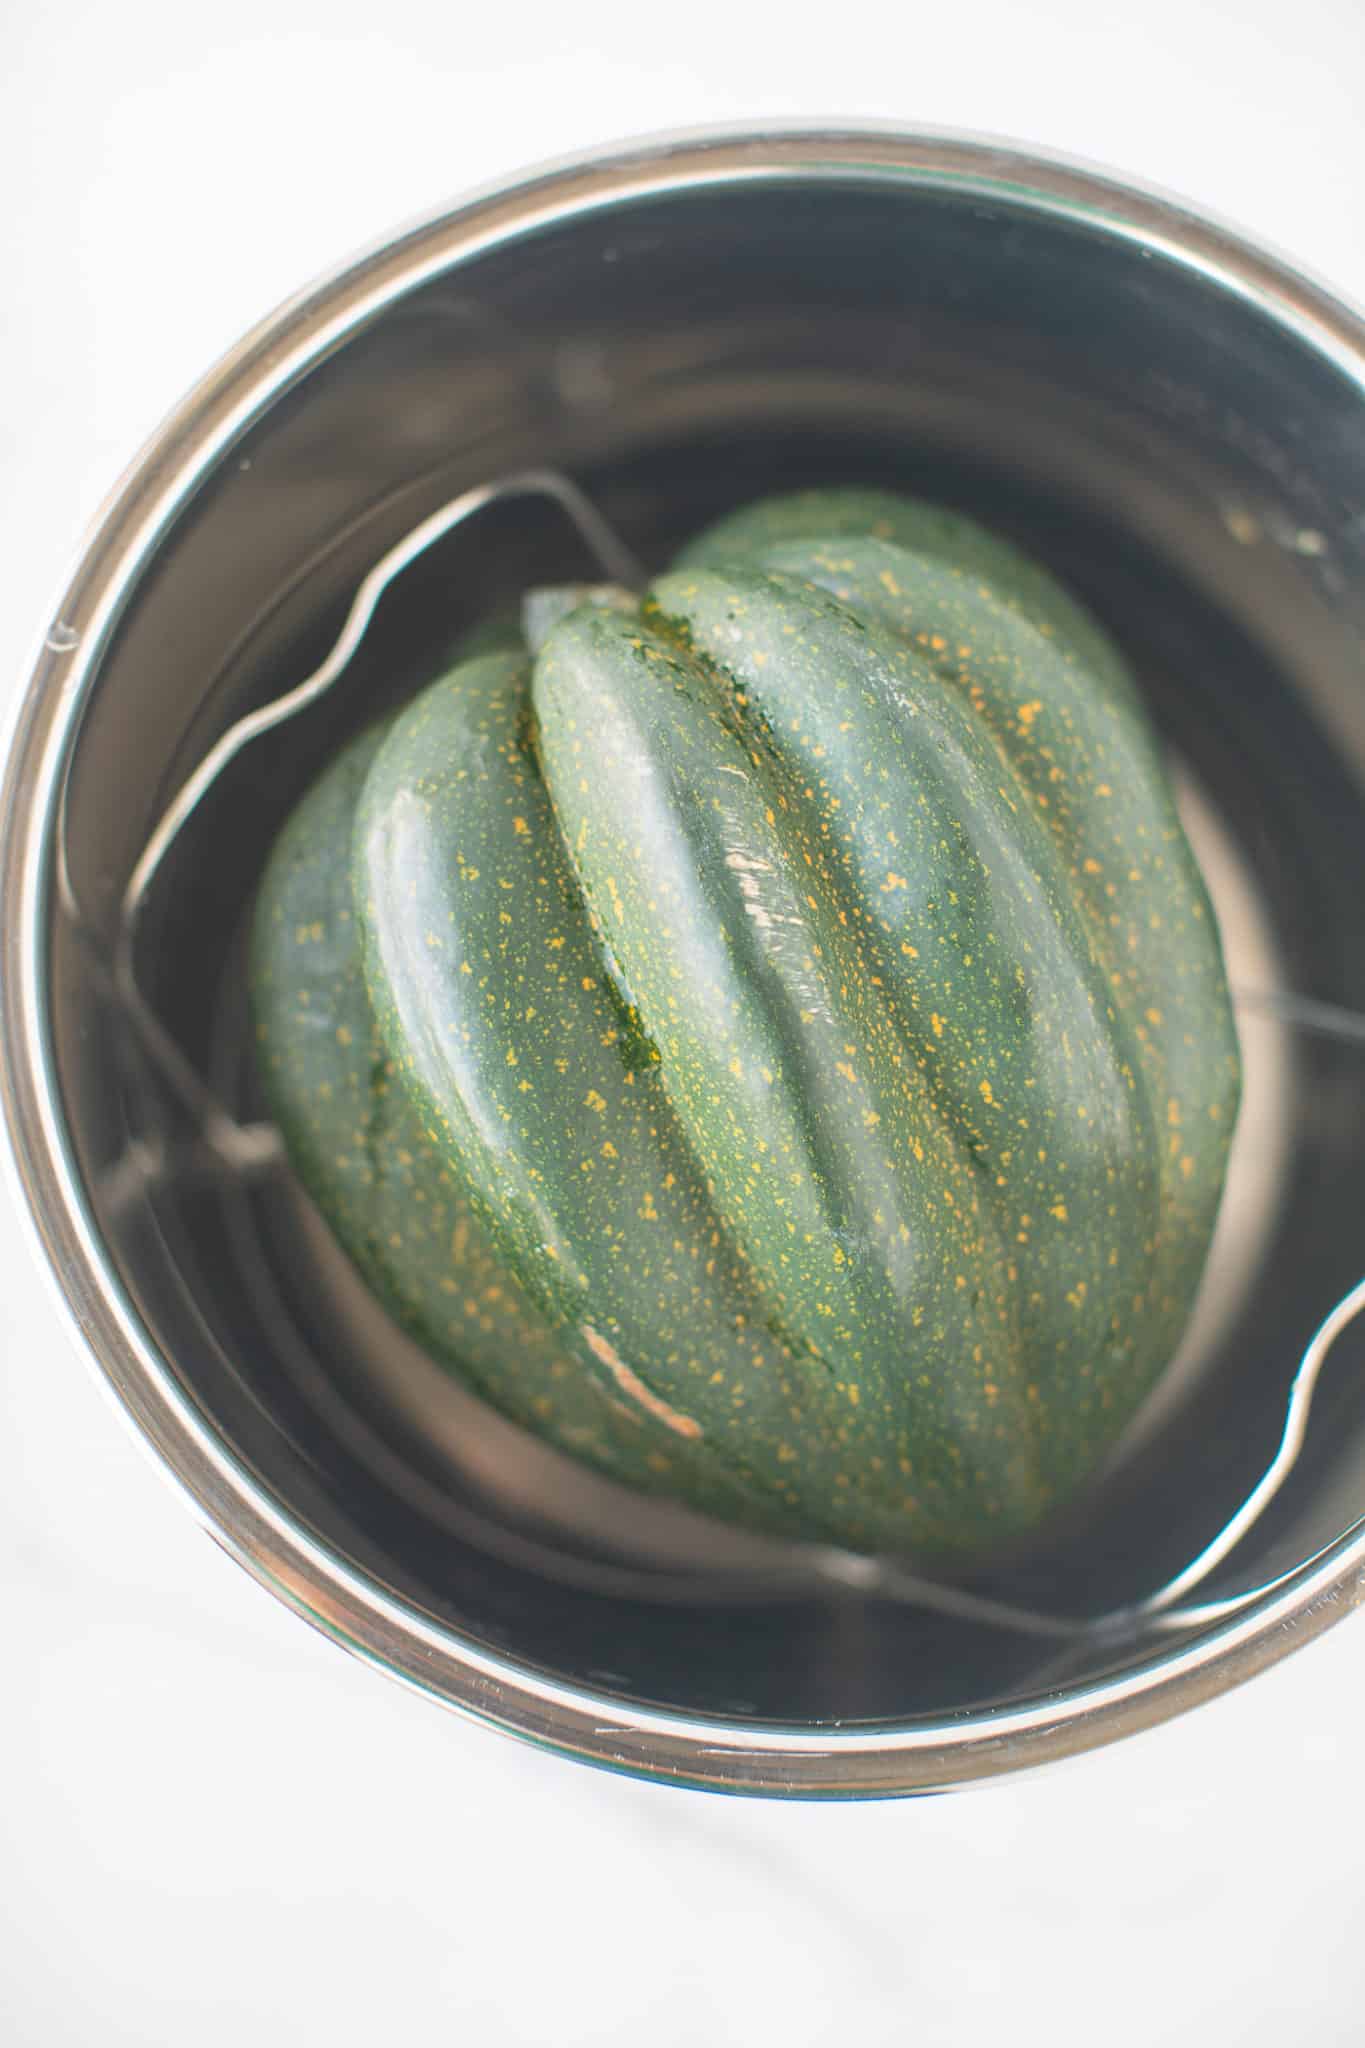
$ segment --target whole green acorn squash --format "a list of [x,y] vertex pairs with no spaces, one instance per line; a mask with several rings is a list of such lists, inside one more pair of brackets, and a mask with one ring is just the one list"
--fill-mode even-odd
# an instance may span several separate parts
[[1239,1060],[1215,924],[1138,697],[1115,647],[1045,572],[961,516],[879,493],[821,491],[748,507],[700,538],[646,596],[531,606],[535,655],[513,645],[470,656],[329,766],[288,825],[268,867],[256,916],[252,981],[265,1084],[299,1175],[377,1295],[436,1358],[530,1430],[623,1482],[768,1531],[944,1556],[982,1551],[1034,1526],[1090,1479],[1175,1350],[1204,1266],[1237,1110]]

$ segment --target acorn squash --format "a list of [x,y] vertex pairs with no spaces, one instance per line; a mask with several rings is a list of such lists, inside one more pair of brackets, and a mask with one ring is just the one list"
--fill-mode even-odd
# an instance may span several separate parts
[[328,767],[285,829],[263,883],[255,925],[252,982],[265,1085],[299,1176],[376,1294],[436,1358],[526,1428],[625,1483],[770,1532],[943,1557],[979,1553],[1031,1529],[1089,1481],[1175,1350],[1207,1258],[1238,1102],[1237,1046],[1214,919],[1135,686],[1113,644],[1047,573],[960,515],[876,492],[807,493],[746,508],[700,537],[644,597],[533,606],[534,653],[514,645],[469,656]]

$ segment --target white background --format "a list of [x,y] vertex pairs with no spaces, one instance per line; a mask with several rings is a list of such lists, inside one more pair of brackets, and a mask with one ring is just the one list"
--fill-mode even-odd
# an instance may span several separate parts
[[[125,1432],[66,1339],[14,1213],[0,1194],[0,1577],[5,1653],[0,1698],[0,2043],[18,2048],[418,2041],[569,2044],[966,2043],[1350,2043],[1365,2034],[1362,1940],[1365,1620],[1355,1619],[1236,1696],[1061,1772],[952,1799],[851,1809],[766,1805],[654,1790],[556,1762],[445,1716],[341,1656],[258,1590],[202,1536]],[[678,6],[241,0],[221,9],[0,0],[0,594],[0,712],[86,519],[158,417],[247,324],[312,274],[403,218],[527,162],[627,133],[748,116],[867,115],[1001,132],[1095,158],[1216,209],[1365,299],[1365,8],[1359,0],[972,1],[763,10],[696,0]]]

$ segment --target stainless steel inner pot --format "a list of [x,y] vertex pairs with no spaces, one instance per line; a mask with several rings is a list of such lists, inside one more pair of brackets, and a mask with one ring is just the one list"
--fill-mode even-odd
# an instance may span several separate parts
[[[416,520],[466,487],[533,465],[565,468],[650,563],[724,506],[777,487],[865,479],[964,504],[1055,565],[1125,643],[1223,860],[1255,940],[1233,948],[1248,1046],[1273,988],[1365,1013],[1360,873],[1365,855],[1365,329],[1314,285],[1180,208],[1067,166],[985,144],[866,130],[655,142],[542,174],[419,225],[297,299],[245,340],[169,421],[114,497],[52,621],[15,730],[0,821],[2,1083],[22,1185],[67,1300],[101,1369],[217,1538],[279,1595],[338,1640],[438,1698],[568,1753],[687,1783],[753,1791],[848,1794],[926,1790],[1044,1761],[1138,1728],[1234,1683],[1307,1638],[1359,1598],[1365,1535],[1334,1540],[1365,1508],[1365,1341],[1343,1337],[1292,1482],[1208,1590],[1254,1585],[1332,1547],[1233,1621],[1152,1648],[1104,1637],[1069,1655],[1009,1631],[916,1611],[855,1570],[822,1575],[584,1481],[445,1389],[363,1300],[283,1173],[235,1184],[203,1169],[190,1120],[128,1041],[107,973],[124,885],[166,802],[229,721],[306,674],[328,649],[362,574]],[[1077,1521],[991,1580],[992,1592],[1067,1613],[1105,1612],[1170,1578],[1228,1517],[1271,1457],[1293,1368],[1322,1315],[1362,1276],[1365,1044],[1265,1017],[1270,1095],[1241,1170],[1254,1216],[1197,1362]],[[453,632],[529,583],[591,570],[571,530],[550,506],[496,506],[406,574],[333,695],[238,761],[195,817],[158,880],[138,951],[146,994],[200,1069],[242,1114],[254,1103],[239,967],[241,926],[270,839],[324,751],[433,669]],[[62,909],[56,874],[64,784],[68,881],[85,928]]]

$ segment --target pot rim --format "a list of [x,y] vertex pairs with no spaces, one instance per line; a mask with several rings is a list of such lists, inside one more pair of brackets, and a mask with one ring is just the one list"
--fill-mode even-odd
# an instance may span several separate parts
[[255,419],[347,337],[412,289],[459,262],[568,218],[703,186],[795,179],[954,189],[1065,218],[1163,255],[1252,303],[1365,392],[1365,320],[1297,267],[1171,197],[1068,159],[998,140],[883,123],[711,129],[627,141],[500,182],[408,226],[305,287],[246,334],[173,411],[113,489],[84,544],[10,720],[0,822],[0,1089],[10,1140],[8,1165],[63,1311],[105,1386],[204,1528],[260,1582],[326,1635],[430,1698],[564,1754],[658,1779],[721,1791],[837,1797],[939,1790],[1077,1753],[1154,1724],[1255,1675],[1365,1599],[1365,1528],[1342,1536],[1242,1613],[1112,1676],[1042,1700],[930,1720],[801,1728],[639,1708],[483,1648],[392,1593],[312,1535],[250,1471],[184,1391],[120,1284],[82,1189],[60,1102],[45,988],[52,836],[66,758],[108,639],[146,561],[206,475]]

